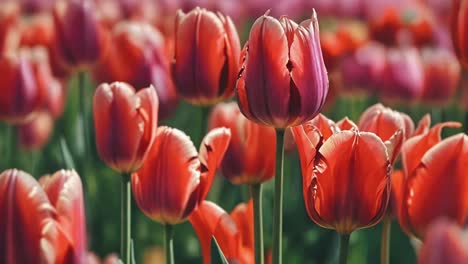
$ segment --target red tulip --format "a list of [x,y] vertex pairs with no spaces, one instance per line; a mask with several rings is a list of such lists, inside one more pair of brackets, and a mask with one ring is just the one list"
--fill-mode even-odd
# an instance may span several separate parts
[[424,49],[422,53],[422,60],[424,67],[424,87],[422,97],[424,101],[439,103],[448,103],[456,93],[461,74],[461,67],[455,56],[449,51],[442,49]]
[[317,16],[314,11],[311,19],[303,21],[300,25],[285,17],[281,17],[279,21],[267,15],[258,18],[252,27],[249,37],[244,49],[244,61],[237,84],[237,93],[238,101],[241,111],[247,118],[260,124],[282,128],[301,124],[317,115],[324,104],[328,90],[328,78],[321,51]]
[[94,5],[92,0],[72,0],[68,1],[59,1],[55,7],[54,11],[55,39],[54,45],[57,53],[61,60],[69,66],[76,66],[91,65],[98,61],[105,52],[107,43],[106,37],[104,29],[99,23],[95,14]]
[[468,182],[465,177],[468,163],[468,135],[460,134],[441,140],[440,133],[443,127],[458,127],[460,124],[454,122],[440,123],[429,129],[430,120],[427,115],[420,123],[415,136],[407,140],[402,147],[402,160],[404,172],[404,177],[399,204],[399,216],[400,224],[407,233],[418,238],[424,238],[428,227],[435,219],[442,217],[447,217],[461,225],[465,224],[468,218]]
[[242,203],[236,207],[230,215],[217,205],[208,201],[203,201],[194,212],[189,219],[199,239],[201,245],[203,257],[203,263],[207,264],[211,263],[211,247],[210,247],[212,236],[216,239],[222,251],[229,263],[234,263],[247,264],[254,263],[253,224],[253,205],[251,201],[248,205]]
[[468,34],[466,30],[468,26],[468,1],[464,0],[453,0],[452,12],[451,19],[451,30],[452,36],[453,46],[458,57],[463,66],[466,68],[468,67],[468,47],[467,49],[468,41]]
[[445,219],[440,219],[431,224],[428,229],[427,236],[422,247],[419,252],[418,260],[418,264],[443,264],[447,263],[454,264],[463,264],[468,263],[468,248],[467,231],[462,230],[458,225]]
[[114,27],[111,44],[108,53],[100,62],[95,70],[95,77],[100,81],[108,82],[117,80],[129,83],[138,90],[152,84],[156,89],[159,101],[159,106],[158,119],[165,119],[174,111],[177,104],[177,97],[174,84],[171,77],[167,56],[164,52],[164,38],[161,33],[154,28],[149,24],[138,22],[121,22]]
[[[303,177],[303,191],[307,211],[312,220],[319,225],[326,228],[334,229],[341,234],[349,234],[354,230],[373,226],[381,220],[387,208],[390,194],[390,172],[391,168],[390,161],[394,142],[384,142],[373,133],[359,131],[355,128],[348,130],[341,130],[338,126],[332,124],[322,133],[313,125],[314,121],[310,121],[302,125],[291,128],[297,145],[300,158]],[[345,120],[347,124],[344,128],[351,127],[350,122]]]
[[231,129],[231,141],[222,161],[221,166],[222,175],[235,184],[253,184],[265,182],[273,177],[275,173],[276,134],[273,128],[259,125],[250,121],[243,116],[235,102],[229,103],[222,103],[215,106],[211,114],[209,122],[209,128],[222,127],[226,127]]
[[47,195],[51,205],[55,208],[56,214],[56,219],[69,244],[71,249],[63,259],[63,263],[74,263],[78,264],[84,262],[87,256],[86,243],[86,222],[84,206],[83,190],[81,180],[77,173],[74,171],[59,170],[51,176],[43,176],[38,180]]
[[228,146],[231,135],[229,129],[219,128],[212,130],[206,135],[202,142],[198,153],[188,136],[179,130],[167,127],[161,127],[157,129],[156,138],[142,167],[132,175],[132,188],[136,202],[141,210],[150,218],[161,223],[176,224],[182,222],[187,218],[200,202],[204,200],[209,191],[217,167],[221,161]]
[[96,142],[98,152],[102,160],[109,166],[115,170],[121,172],[132,172],[140,168],[154,140],[157,124],[157,120],[158,99],[154,88],[150,87],[143,89],[136,93],[133,87],[125,83],[117,82],[110,84],[105,83],[100,85],[97,89],[94,96],[93,106]]
[[43,148],[47,143],[52,133],[54,124],[52,116],[47,111],[41,111],[30,121],[24,124],[18,125],[18,138],[19,144],[23,149],[32,150],[38,150]]
[[239,66],[240,42],[235,26],[229,17],[219,13],[215,13],[197,7],[185,15],[181,10],[177,12],[175,31],[175,49],[173,69],[173,74],[177,90],[181,97],[193,104],[198,105],[211,105],[231,97],[233,93]]
[[8,264],[21,263],[76,263],[74,262],[65,262],[64,256],[71,254],[70,249],[71,245],[65,236],[56,220],[56,212],[54,208],[50,203],[46,194],[33,177],[24,172],[13,169],[5,171],[0,175],[0,212],[2,216],[0,219],[0,262]]
[[20,10],[18,2],[8,1],[3,1],[0,5],[0,53],[4,53],[12,50],[17,48],[16,41],[15,27],[17,26],[18,20],[20,14]]
[[5,54],[0,57],[0,72],[2,72],[2,76],[0,79],[0,87],[2,87],[2,95],[0,98],[0,119],[14,123],[23,123],[31,119],[38,110],[44,105],[46,92],[42,86],[38,85],[33,66],[36,52],[28,50],[23,50],[16,54]]

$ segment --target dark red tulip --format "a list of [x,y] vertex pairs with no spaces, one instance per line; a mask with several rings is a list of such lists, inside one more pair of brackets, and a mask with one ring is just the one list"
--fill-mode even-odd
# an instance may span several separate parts
[[222,175],[235,184],[253,184],[265,182],[273,177],[275,173],[276,134],[273,128],[259,125],[245,118],[241,113],[236,103],[232,102],[230,103],[221,103],[215,106],[211,114],[209,122],[209,128],[224,127],[231,129],[231,141],[222,161],[221,166]]
[[167,127],[161,127],[157,129],[156,138],[142,167],[132,175],[132,188],[135,199],[140,209],[150,218],[161,223],[176,224],[184,221],[189,216],[199,203],[204,200],[208,193],[215,175],[216,169],[220,163],[228,146],[231,134],[228,128],[217,128],[210,131],[202,141],[199,152],[197,152],[190,138],[180,130]]
[[[300,158],[303,177],[303,189],[306,208],[311,219],[320,226],[336,230],[339,234],[350,234],[353,230],[369,227],[378,223],[385,214],[390,196],[390,157],[392,156],[393,142],[384,143],[379,137],[372,133],[359,131],[350,125],[353,124],[345,119],[341,124],[344,129],[351,127],[351,130],[341,130],[338,126],[331,123],[329,127],[323,130],[323,134],[314,126],[314,122],[310,121],[300,126],[291,128],[297,145]],[[324,125],[329,122],[320,121]],[[325,131],[333,131],[332,135]]]
[[468,167],[468,136],[461,133],[442,140],[440,134],[443,127],[458,127],[460,124],[454,122],[440,123],[429,129],[430,120],[427,115],[421,122],[413,137],[407,140],[402,147],[402,160],[404,176],[399,204],[399,221],[403,229],[412,236],[419,238],[425,238],[428,226],[437,218],[446,217],[456,222],[460,225],[464,225],[468,218],[468,182],[465,177]]
[[74,264],[84,263],[87,257],[86,224],[86,220],[84,206],[83,190],[81,180],[78,174],[73,170],[60,170],[50,176],[43,176],[38,180],[47,195],[51,205],[55,208],[56,214],[56,220],[60,227],[61,232],[63,232],[70,245],[71,250],[65,255],[62,263],[76,263]]
[[175,48],[173,70],[173,74],[177,90],[180,96],[189,102],[196,105],[211,105],[228,98],[233,95],[236,80],[239,68],[239,64],[240,44],[238,34],[234,25],[230,18],[220,13],[215,13],[197,7],[185,15],[181,10],[177,12],[175,31]]
[[446,104],[452,99],[456,92],[461,75],[461,67],[456,57],[449,51],[441,49],[424,49],[422,52],[422,60],[424,67],[424,87],[422,96],[422,100],[433,103]]
[[445,219],[440,219],[431,224],[428,229],[426,238],[423,245],[418,254],[418,264],[444,264],[448,263],[453,264],[463,264],[468,263],[468,248],[467,231],[460,228],[457,224]]
[[111,44],[108,53],[100,62],[96,68],[94,76],[98,80],[104,82],[108,82],[116,80],[126,82],[136,88],[137,90],[152,85],[157,91],[159,103],[158,119],[166,119],[175,109],[177,105],[177,97],[174,84],[170,72],[170,67],[167,55],[165,54],[164,37],[162,34],[149,24],[140,22],[121,22],[114,27]]
[[0,58],[0,72],[2,72],[2,77],[0,77],[0,86],[2,90],[2,95],[0,98],[0,119],[12,123],[21,123],[30,120],[39,109],[44,105],[46,93],[42,86],[38,85],[33,65],[37,57],[35,51],[27,50],[23,50],[16,54],[3,54]]
[[266,14],[256,20],[252,27],[249,37],[244,49],[244,60],[237,84],[237,93],[238,101],[241,111],[247,118],[260,124],[282,128],[301,124],[317,115],[320,111],[325,101],[328,90],[328,78],[321,51],[317,16],[314,11],[311,19],[304,21],[299,25],[284,16],[278,20]]
[[453,46],[458,57],[462,65],[466,68],[468,67],[468,47],[467,49],[468,41],[468,34],[466,30],[468,26],[468,1],[464,0],[453,0],[452,12],[451,19],[451,29]]
[[254,264],[253,221],[253,205],[251,201],[248,205],[240,204],[232,211],[230,215],[217,205],[208,201],[203,201],[193,213],[189,219],[199,239],[201,245],[203,257],[203,263],[207,264],[211,263],[211,240],[214,236],[222,251],[229,263]]
[[136,92],[133,87],[125,83],[117,82],[110,84],[105,83],[100,85],[97,89],[94,96],[93,107],[96,142],[98,152],[100,157],[105,163],[116,171],[129,173],[137,170],[142,164],[153,142],[156,133],[157,123],[158,98],[154,88],[149,87]]
[[35,179],[27,173],[13,169],[5,171],[0,175],[0,212],[2,216],[0,219],[0,262],[5,264],[28,263],[63,263],[62,258],[70,245],[64,238],[60,231],[55,218],[55,211],[47,196]]
[[21,10],[25,13],[30,14],[34,14],[43,12],[45,13],[51,11],[55,2],[54,0],[21,0]]
[[59,1],[56,5],[53,12],[54,18],[55,32],[54,47],[60,59],[69,66],[78,67],[91,65],[97,62],[105,52],[108,45],[104,28],[100,25],[96,15],[95,8],[93,0],[71,0],[69,1]]

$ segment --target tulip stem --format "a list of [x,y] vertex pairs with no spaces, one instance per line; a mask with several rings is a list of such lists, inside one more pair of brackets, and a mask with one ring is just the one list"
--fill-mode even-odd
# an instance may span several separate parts
[[391,227],[391,218],[387,215],[383,220],[383,225],[381,243],[381,264],[389,264],[390,251],[390,247]]
[[211,107],[207,106],[201,106],[201,112],[200,127],[200,134],[199,143],[201,143],[206,133],[208,126],[208,122],[209,116],[211,109]]
[[349,243],[350,234],[340,235],[340,243],[339,260],[339,264],[346,264],[347,262],[347,257],[348,253]]
[[131,264],[130,260],[131,256],[130,252],[131,248],[131,189],[130,174],[126,173],[122,174],[121,195],[121,257],[122,261],[126,264]]
[[262,186],[259,182],[259,184],[254,184],[250,185],[250,190],[254,208],[254,232],[255,254],[255,264],[263,264],[264,262],[263,236],[263,232],[262,205]]
[[83,161],[81,161],[85,164],[87,163],[86,161],[88,157],[90,149],[89,144],[88,127],[86,109],[86,103],[88,99],[87,96],[86,77],[86,73],[83,71],[79,71],[78,74],[78,79],[79,99],[80,105],[79,103],[80,118],[82,131],[83,149]]
[[276,171],[275,178],[274,201],[274,207],[273,230],[273,238],[272,261],[273,264],[282,264],[282,227],[283,191],[283,176],[284,154],[284,147],[283,143],[284,139],[284,129],[276,129]]
[[165,254],[166,264],[174,264],[174,256],[173,237],[173,226],[169,224],[165,224],[164,228],[165,244]]

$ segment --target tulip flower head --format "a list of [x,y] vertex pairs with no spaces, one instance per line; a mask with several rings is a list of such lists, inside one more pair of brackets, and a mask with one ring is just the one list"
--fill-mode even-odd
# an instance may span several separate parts
[[[334,229],[342,235],[349,234],[354,230],[373,226],[381,220],[387,208],[390,194],[390,165],[394,141],[383,142],[379,137],[372,133],[359,131],[351,126],[352,122],[345,120],[339,124],[320,121],[323,129],[318,128],[313,124],[318,120],[312,120],[303,125],[292,128],[293,134],[297,145],[300,158],[303,177],[303,191],[307,211],[312,220],[319,225],[326,228]],[[401,132],[397,131],[395,137],[401,137]],[[320,119],[327,121],[322,116]]]
[[138,169],[142,164],[154,140],[157,124],[158,99],[155,89],[151,87],[145,88],[136,93],[133,87],[125,83],[119,82],[115,82],[110,84],[105,83],[100,85],[97,89],[94,96],[93,106],[96,142],[98,153],[102,160],[109,166],[116,171],[129,173]]
[[466,30],[468,23],[468,1],[464,0],[453,0],[452,12],[451,19],[451,30],[452,36],[453,46],[458,57],[462,65],[466,68],[468,67],[468,47],[467,49],[468,41],[468,34]]
[[203,263],[207,264],[211,263],[211,240],[213,236],[216,239],[222,251],[229,263],[234,263],[247,264],[254,263],[253,203],[243,204],[243,203],[236,206],[230,215],[217,205],[208,201],[203,201],[193,213],[190,217],[190,222],[195,230],[199,239],[201,245],[203,256]]
[[197,152],[190,138],[180,130],[167,127],[159,127],[157,131],[155,140],[142,167],[132,175],[132,188],[136,202],[141,210],[150,218],[159,222],[173,225],[184,221],[192,212],[200,202],[204,200],[208,193],[217,167],[221,161],[228,146],[231,135],[230,130],[225,128],[217,128],[210,131],[202,141],[199,152]]
[[173,75],[177,90],[180,96],[189,102],[196,105],[211,105],[228,98],[233,95],[239,64],[240,44],[238,35],[235,26],[230,18],[220,13],[214,13],[198,7],[186,14],[179,10],[176,17],[175,36],[175,50],[173,68]]
[[468,182],[465,177],[468,166],[468,136],[461,133],[442,140],[440,134],[443,127],[460,127],[459,123],[454,122],[440,123],[429,129],[430,123],[430,116],[425,116],[416,130],[416,135],[405,142],[402,148],[402,159],[404,178],[401,187],[401,197],[399,203],[399,219],[401,227],[411,236],[422,239],[425,237],[429,225],[438,218],[445,217],[461,225],[465,224],[468,218]]
[[275,172],[276,136],[274,128],[259,125],[245,118],[241,113],[236,103],[232,102],[230,103],[221,103],[214,107],[210,117],[209,124],[209,128],[222,127],[227,127],[231,129],[231,141],[222,161],[221,166],[222,175],[235,184],[252,184],[264,182],[270,179],[274,176]]
[[324,104],[328,90],[328,78],[320,45],[318,22],[315,10],[311,19],[303,21],[300,25],[284,16],[278,20],[266,14],[256,20],[251,29],[248,41],[243,49],[243,63],[237,83],[237,97],[240,109],[247,118],[260,124],[280,128],[284,128],[301,124],[317,115]]

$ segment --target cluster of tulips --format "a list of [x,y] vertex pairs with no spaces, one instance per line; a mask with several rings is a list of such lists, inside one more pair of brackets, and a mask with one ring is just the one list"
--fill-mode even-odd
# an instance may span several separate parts
[[[316,1],[318,13],[348,17],[344,21],[326,18],[324,34],[320,32],[317,12],[305,1],[281,1],[277,10],[266,10],[272,1],[248,1],[239,8],[228,1],[207,1],[204,9],[189,1],[148,1],[70,0],[66,1],[9,1],[0,4],[0,120],[5,123],[0,148],[5,154],[0,167],[8,169],[0,173],[0,264],[33,263],[136,263],[141,245],[134,238],[139,226],[132,222],[138,209],[150,219],[163,225],[165,256],[151,262],[177,263],[177,227],[188,220],[198,237],[203,263],[292,263],[283,256],[283,191],[289,187],[284,181],[286,153],[297,153],[302,174],[302,199],[309,218],[320,227],[335,230],[340,238],[336,261],[341,264],[348,262],[350,237],[353,232],[382,223],[381,264],[389,264],[391,223],[395,219],[415,245],[419,264],[468,264],[468,243],[464,229],[468,219],[468,136],[463,132],[443,138],[443,128],[460,129],[462,124],[451,119],[440,107],[451,103],[459,91],[463,70],[468,64],[468,0],[455,0],[438,12],[429,12],[430,3],[420,0],[401,6],[380,1],[367,5],[363,0],[350,1],[349,8],[339,1]],[[95,168],[97,158],[121,178],[120,203],[120,230],[110,231],[120,234],[120,250],[101,260],[87,243],[95,236],[89,227],[88,209],[106,204],[88,204],[90,188],[104,188],[92,179],[102,171]],[[64,169],[36,179],[37,165],[32,159],[22,163],[18,159],[20,151],[40,151],[48,145],[58,146],[53,152]],[[352,101],[345,118],[321,114],[340,95],[361,97],[363,92],[370,102],[378,97],[393,107],[368,103],[359,116]],[[219,189],[217,170],[232,188],[247,187],[250,196],[228,213],[209,191]],[[194,113],[189,112],[186,127],[199,127],[198,133],[172,125],[171,118],[178,108],[179,98],[201,112],[201,120],[193,120]],[[434,123],[431,127],[431,114],[426,114],[416,123],[410,115],[391,109],[403,104],[411,112],[423,103],[431,103]],[[248,36],[242,45],[235,22],[248,25]],[[263,190],[274,179],[272,200],[264,204]],[[301,23],[289,17],[298,16],[305,8],[309,14]],[[264,227],[271,236],[271,243],[264,242]],[[245,21],[253,14],[259,17],[252,24]],[[65,137],[66,130],[73,130],[73,138]],[[263,215],[272,202],[271,215]],[[372,13],[381,9],[379,18]],[[264,225],[264,217],[273,223]],[[68,82],[77,90],[67,89]],[[278,12],[292,13],[278,17]]]

